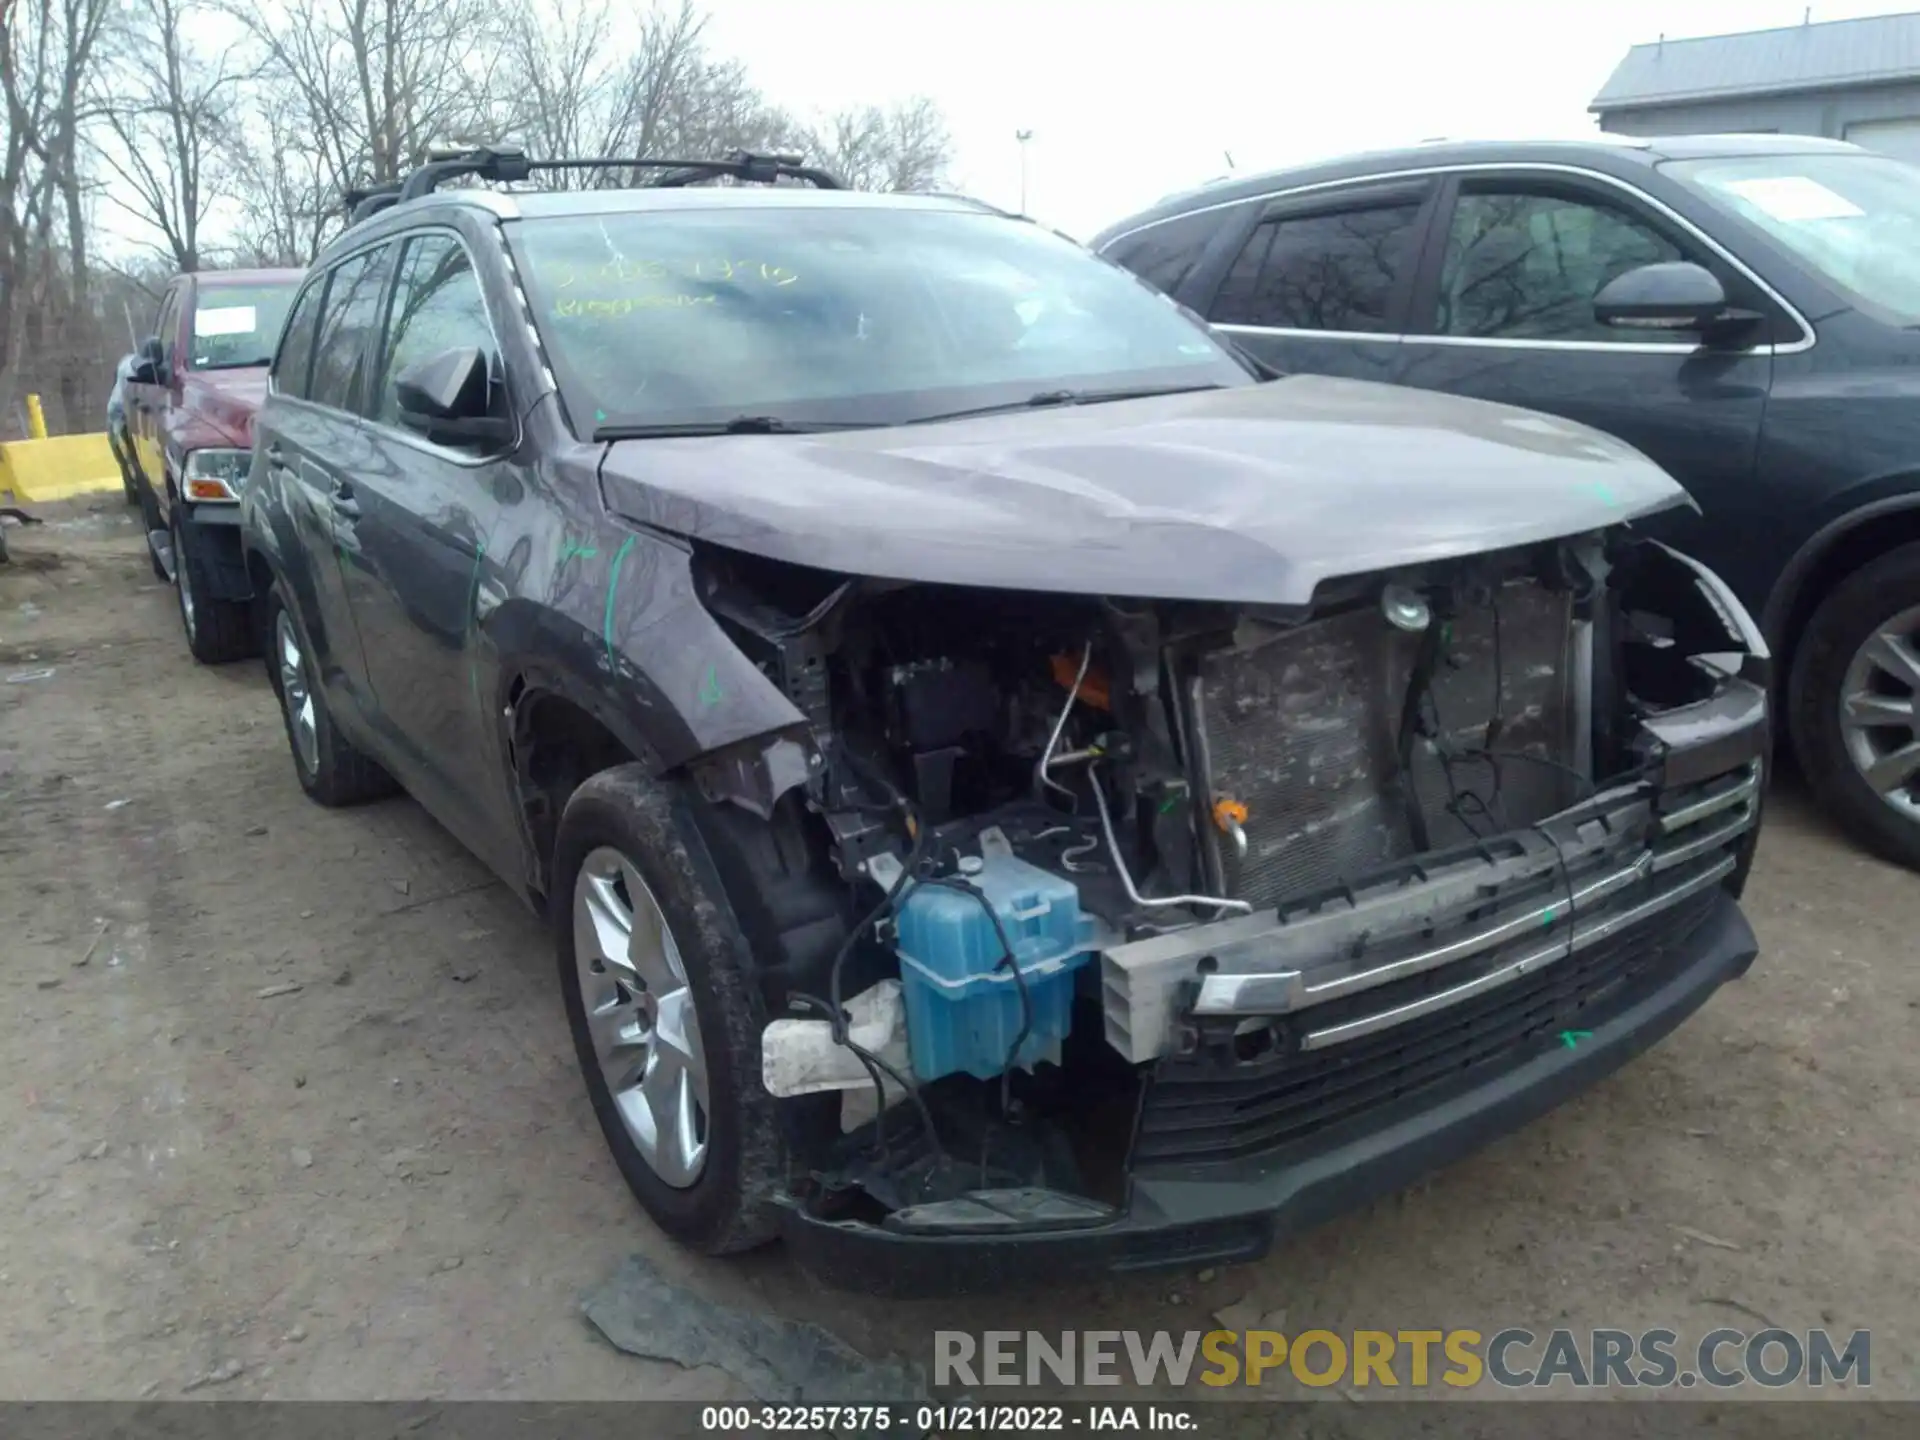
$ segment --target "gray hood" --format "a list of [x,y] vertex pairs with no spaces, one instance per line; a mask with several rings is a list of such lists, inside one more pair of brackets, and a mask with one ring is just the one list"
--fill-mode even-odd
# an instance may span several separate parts
[[1281,605],[1305,605],[1321,580],[1578,534],[1690,502],[1679,485],[1631,447],[1578,424],[1523,410],[1402,387],[1293,375],[1264,385],[819,436],[740,436],[613,443],[601,468],[606,502],[620,517],[756,555],[847,574],[969,586]]

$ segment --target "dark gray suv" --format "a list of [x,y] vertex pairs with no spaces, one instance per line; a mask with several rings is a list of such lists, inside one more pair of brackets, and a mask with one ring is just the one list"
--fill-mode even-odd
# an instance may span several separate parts
[[1094,247],[1186,304],[1276,368],[1393,382],[1521,405],[1585,422],[1627,441],[1683,482],[1700,507],[1657,520],[1653,529],[1715,567],[1759,617],[1777,657],[1792,744],[1819,797],[1859,836],[1890,857],[1920,867],[1920,229],[1920,169],[1838,142],[1769,135],[1525,144],[1434,144],[1224,182],[1170,198],[1098,235]]

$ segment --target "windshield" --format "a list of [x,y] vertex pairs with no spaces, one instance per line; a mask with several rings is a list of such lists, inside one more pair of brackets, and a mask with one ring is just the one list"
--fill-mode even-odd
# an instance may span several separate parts
[[983,213],[883,208],[753,207],[527,219],[513,226],[516,257],[570,411],[581,428],[693,424],[750,415],[799,424],[895,424],[973,408],[1020,403],[1042,391],[1170,389],[1251,383],[1250,373],[1208,332],[1134,277],[1038,226]]
[[268,366],[299,279],[248,285],[210,285],[201,287],[192,321],[190,367],[193,371]]
[[1663,168],[1763,229],[1860,304],[1908,325],[1920,322],[1920,169],[1890,158],[1869,154],[1827,153],[1676,162]]

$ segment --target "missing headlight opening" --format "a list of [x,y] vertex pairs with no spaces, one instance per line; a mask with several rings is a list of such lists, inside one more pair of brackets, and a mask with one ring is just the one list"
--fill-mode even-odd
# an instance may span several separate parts
[[[1745,878],[1760,807],[1768,657],[1711,578],[1666,548],[1619,530],[1320,584],[1309,606],[1286,608],[975,589],[847,578],[704,546],[695,551],[701,601],[805,717],[805,726],[752,756],[718,753],[694,768],[722,864],[779,881],[765,989],[762,1084],[784,1102],[799,1204],[812,1218],[935,1235],[1098,1225],[1118,1213],[1140,1168],[1309,1153],[1429,1086],[1542,1049],[1664,982],[1663,964]],[[726,839],[772,820],[778,855]]]

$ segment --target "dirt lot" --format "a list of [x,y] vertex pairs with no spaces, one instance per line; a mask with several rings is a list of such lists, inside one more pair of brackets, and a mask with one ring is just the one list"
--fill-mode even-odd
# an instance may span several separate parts
[[1748,904],[1765,949],[1755,972],[1641,1062],[1558,1113],[1407,1194],[1288,1245],[1257,1267],[959,1304],[880,1304],[817,1290],[775,1250],[730,1265],[688,1262],[654,1234],[619,1184],[577,1083],[544,935],[532,917],[409,800],[329,814],[298,792],[272,697],[258,665],[200,669],[185,654],[171,592],[154,583],[130,520],[104,500],[11,535],[18,563],[0,575],[0,988],[0,1134],[0,1397],[165,1397],[216,1376],[204,1394],[283,1397],[721,1397],[726,1378],[620,1354],[581,1319],[577,1297],[637,1249],[714,1296],[818,1319],[867,1354],[928,1362],[932,1328],[1209,1328],[1208,1314],[1235,1301],[1286,1312],[1288,1329],[1527,1324],[1645,1328],[1871,1327],[1876,1395],[1920,1397],[1912,1357],[1920,1329],[1912,1158],[1919,1150],[1920,884],[1838,841],[1791,789],[1777,796]]

